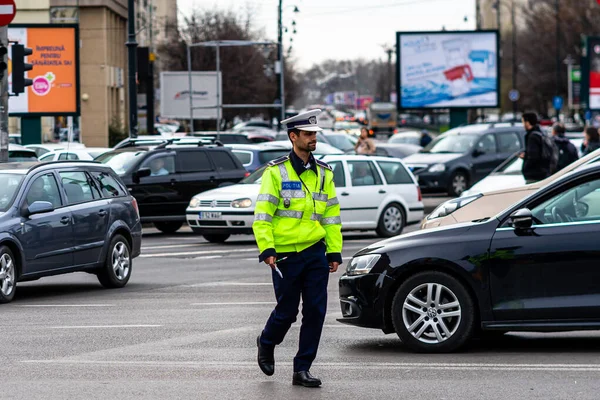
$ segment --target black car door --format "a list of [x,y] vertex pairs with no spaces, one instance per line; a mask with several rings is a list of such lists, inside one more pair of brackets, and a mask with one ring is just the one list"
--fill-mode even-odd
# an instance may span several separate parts
[[70,170],[59,171],[60,178],[73,219],[73,227],[74,265],[81,266],[98,263],[105,241],[110,215],[110,205],[108,199],[103,198],[88,173],[82,170]]
[[130,187],[130,194],[137,199],[142,221],[147,220],[155,220],[165,217],[186,214],[180,212],[183,203],[185,203],[185,196],[180,187],[180,176],[176,172],[175,151],[166,151],[149,154],[140,165],[138,170],[146,168],[150,169],[150,176],[139,177],[139,183],[133,183]]
[[180,174],[181,178],[178,186],[184,200],[179,211],[181,215],[185,215],[185,211],[193,196],[197,194],[217,187],[219,183],[219,176],[210,160],[206,150],[197,148],[195,149],[182,149],[177,151],[177,169]]
[[69,267],[73,265],[73,222],[71,210],[66,205],[66,200],[61,195],[55,174],[51,172],[45,172],[34,177],[26,189],[25,196],[21,203],[21,209],[25,208],[37,201],[46,201],[52,203],[55,209],[51,212],[31,215],[27,217],[22,217],[20,228],[16,234],[23,248],[25,257],[25,267],[23,273],[28,274]]
[[498,159],[496,138],[494,134],[486,134],[477,142],[472,151],[472,170],[474,179],[472,183],[481,180],[494,170],[498,164],[499,166]]
[[491,243],[490,256],[490,278],[493,310],[496,320],[592,319],[600,320],[600,247],[597,242],[600,235],[600,175],[593,178],[573,183],[553,192],[530,205],[535,221],[531,230],[519,230],[505,225],[497,230]]

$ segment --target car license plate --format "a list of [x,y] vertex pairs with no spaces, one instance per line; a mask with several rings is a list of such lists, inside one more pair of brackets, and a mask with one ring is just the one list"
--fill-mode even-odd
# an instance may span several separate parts
[[200,212],[200,219],[207,220],[211,220],[222,219],[222,213],[220,212]]

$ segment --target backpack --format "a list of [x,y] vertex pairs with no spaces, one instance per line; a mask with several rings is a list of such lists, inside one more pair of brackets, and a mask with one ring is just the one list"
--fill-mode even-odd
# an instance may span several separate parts
[[549,168],[550,175],[556,173],[559,161],[559,150],[554,140],[550,136],[538,131],[534,131],[533,133],[540,135],[542,139],[542,159],[546,161]]
[[559,152],[557,167],[557,170],[561,170],[567,166],[572,162],[571,158],[571,154],[569,152],[569,148],[570,142],[555,142]]

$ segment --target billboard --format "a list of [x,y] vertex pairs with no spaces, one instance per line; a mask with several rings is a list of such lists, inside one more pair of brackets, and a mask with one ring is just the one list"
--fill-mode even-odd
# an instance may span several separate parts
[[462,32],[397,32],[397,82],[399,90],[398,105],[399,109],[448,108],[497,108],[499,104],[498,31],[464,31]]
[[[23,25],[10,25],[8,32],[9,41],[17,42],[33,50],[32,55],[28,56],[26,62],[33,65],[33,70],[26,72],[26,77],[33,80],[33,85],[26,88],[24,93],[9,97],[9,115],[55,115],[76,116],[80,114],[79,101],[79,42],[77,25],[51,25],[25,24]],[[9,46],[8,60],[9,68],[9,92],[12,88],[11,63],[11,46]]]
[[600,110],[600,37],[590,37],[588,41],[589,77],[589,100],[588,105],[591,110]]
[[[193,115],[194,119],[217,119],[218,94],[222,92],[220,84],[217,89],[217,82],[221,83],[220,75],[215,72],[192,72],[192,89],[190,92],[188,72],[161,72],[160,79],[161,90],[160,91],[160,99],[161,117],[165,118],[186,119],[190,119],[190,95],[194,106]],[[213,107],[211,108],[194,108],[196,107]]]

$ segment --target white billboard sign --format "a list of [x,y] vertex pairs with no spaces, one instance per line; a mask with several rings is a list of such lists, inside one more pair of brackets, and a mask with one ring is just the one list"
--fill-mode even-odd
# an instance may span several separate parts
[[482,31],[478,32],[397,32],[398,67],[399,108],[452,108],[497,107],[499,102],[498,90],[499,86],[498,65],[498,40],[496,31]]
[[[162,72],[160,76],[161,94],[160,99],[161,117],[179,119],[190,119],[190,96],[192,97],[193,113],[193,119],[217,119],[218,109],[218,93],[222,92],[220,84],[217,88],[217,82],[221,83],[220,75],[215,72],[192,72],[192,86],[190,91],[188,72]],[[197,107],[212,107],[210,108],[195,108]]]

